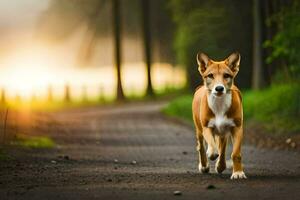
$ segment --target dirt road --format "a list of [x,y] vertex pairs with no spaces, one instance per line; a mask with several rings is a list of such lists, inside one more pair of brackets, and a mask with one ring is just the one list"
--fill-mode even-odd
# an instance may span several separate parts
[[[259,149],[249,145],[244,145],[243,150],[245,169],[248,180],[234,181],[230,180],[231,169],[227,169],[223,175],[217,175],[214,171],[214,163],[211,163],[211,174],[203,175],[197,171],[197,155],[195,149],[195,141],[193,128],[182,123],[166,118],[159,111],[165,103],[149,103],[134,105],[123,105],[111,107],[91,108],[61,112],[52,114],[55,123],[49,125],[48,135],[54,139],[57,144],[54,149],[15,149],[8,152],[15,158],[8,161],[0,161],[0,199],[102,199],[222,199],[291,199],[300,199],[300,152]],[[180,191],[179,195],[174,195],[174,191]],[[226,155],[229,159],[230,152]]]

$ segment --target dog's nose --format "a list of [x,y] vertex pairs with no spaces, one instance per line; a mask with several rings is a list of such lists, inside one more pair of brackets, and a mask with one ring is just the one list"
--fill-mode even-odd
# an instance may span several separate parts
[[224,91],[224,87],[222,86],[218,86],[214,89],[218,92],[223,92]]

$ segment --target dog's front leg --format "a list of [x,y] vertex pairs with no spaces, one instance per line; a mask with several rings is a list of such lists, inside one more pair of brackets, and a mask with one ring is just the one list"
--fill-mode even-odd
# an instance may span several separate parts
[[208,156],[210,160],[214,160],[218,158],[217,148],[216,146],[215,139],[213,135],[212,130],[211,128],[204,127],[203,130],[203,135],[206,141],[208,146],[207,151],[207,156]]
[[231,178],[232,179],[241,179],[246,178],[245,174],[243,171],[242,160],[241,151],[241,147],[243,136],[243,130],[242,126],[238,127],[234,127],[232,133],[233,145],[233,149],[231,157],[233,162],[233,172]]
[[225,152],[226,154],[227,137],[226,135],[222,136],[219,136],[216,138],[218,142],[216,143],[218,143],[218,147],[219,157],[216,163],[215,167],[215,171],[218,173],[222,173],[226,168],[226,157]]
[[201,131],[198,130],[197,133],[197,150],[199,154],[199,163],[198,167],[200,172],[204,173],[208,173],[209,171],[209,165],[207,159],[207,157],[205,153],[205,149],[203,136]]

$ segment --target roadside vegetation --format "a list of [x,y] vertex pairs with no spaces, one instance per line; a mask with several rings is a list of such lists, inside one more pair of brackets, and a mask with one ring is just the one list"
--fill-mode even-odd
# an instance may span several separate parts
[[[193,91],[195,87],[199,85],[201,79],[197,69],[196,59],[193,59],[199,50],[206,52],[214,58],[225,58],[231,48],[239,50],[242,56],[242,60],[241,69],[237,77],[236,81],[241,88],[247,88],[243,92],[244,116],[247,125],[252,123],[255,127],[263,128],[264,132],[279,134],[299,133],[300,129],[300,84],[299,80],[300,74],[300,0],[282,1],[277,0],[261,2],[263,1],[246,1],[250,5],[245,7],[244,2],[235,2],[229,3],[227,0],[221,3],[218,1],[204,1],[200,4],[195,0],[189,0],[189,4],[182,0],[170,0],[169,5],[177,30],[174,45],[178,62],[187,68],[189,84],[189,88]],[[192,94],[190,94],[180,97],[171,102],[163,111],[167,115],[181,118],[192,123],[191,105],[192,101]],[[246,30],[250,27],[245,27],[244,23],[236,23],[240,20],[245,21],[253,20],[254,32]],[[212,7],[220,12],[224,12],[220,16],[210,12]],[[244,45],[245,41],[253,41],[253,47]],[[242,11],[238,13],[231,11],[238,9]],[[248,54],[255,49],[254,55]],[[239,29],[238,34],[235,34],[235,29]],[[223,25],[230,28],[222,29]],[[214,30],[225,30],[225,32],[221,31],[211,31]],[[216,21],[222,21],[219,23],[213,23]],[[253,8],[253,14],[250,8]],[[262,26],[264,31],[260,30]],[[252,62],[249,58],[253,58]]]
[[[262,90],[252,91],[247,91],[243,92],[243,96],[244,116],[246,123],[249,122],[258,124],[262,127],[269,133],[279,134],[288,133],[298,133],[300,130],[300,125],[299,121],[300,115],[300,84],[295,83],[291,84],[277,84],[270,87]],[[163,109],[164,113],[170,116],[180,118],[188,122],[192,123],[192,112],[191,107],[193,95],[186,95],[177,98],[171,102],[167,107]]]
[[[114,97],[110,96],[110,97],[83,99],[82,100],[78,99],[72,99],[67,101],[65,100],[54,100],[50,101],[46,100],[35,100],[19,101],[13,100],[0,104],[0,112],[4,114],[7,107],[11,111],[19,111],[42,112],[52,112],[69,109],[89,107],[94,106],[98,106],[115,104],[120,103]],[[155,91],[155,96],[149,96],[146,94],[141,93],[139,94],[131,94],[127,96],[123,103],[125,102],[148,101],[152,101],[157,99],[161,99],[173,97],[183,93],[186,89],[166,88]]]
[[10,159],[10,158],[2,148],[0,148],[0,161],[5,161]]
[[16,139],[10,143],[13,145],[16,145],[21,147],[30,148],[53,148],[55,145],[54,141],[50,138],[45,136],[32,136],[22,135],[18,134],[20,135],[16,135]]

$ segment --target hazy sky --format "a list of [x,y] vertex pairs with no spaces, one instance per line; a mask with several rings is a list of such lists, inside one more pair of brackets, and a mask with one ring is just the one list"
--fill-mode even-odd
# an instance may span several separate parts
[[0,0],[0,33],[1,31],[0,38],[0,57],[1,59],[12,52],[14,52],[16,48],[19,48],[25,42],[29,42],[34,34],[35,29],[37,20],[41,12],[42,11],[47,8],[48,4],[50,0]]
[[44,9],[47,7],[49,0],[0,0],[0,26],[2,30],[7,31],[12,28],[14,29],[19,28],[23,28],[27,26],[32,26],[37,18],[38,14]]

